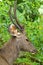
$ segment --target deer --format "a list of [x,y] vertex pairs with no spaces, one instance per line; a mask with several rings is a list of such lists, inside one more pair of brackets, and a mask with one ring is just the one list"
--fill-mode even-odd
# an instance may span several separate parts
[[[37,50],[36,49],[33,45],[27,38],[25,34],[23,26],[20,25],[16,15],[17,4],[17,0],[15,0],[14,5],[14,18],[16,22],[16,24],[14,21],[11,14],[11,7],[10,5],[9,15],[12,22],[12,23],[8,28],[8,30],[11,36],[10,40],[4,44],[2,48],[0,48],[0,65],[13,65],[13,62],[18,58],[19,54],[20,51],[24,51],[27,52],[25,51],[30,52],[34,54],[35,54]],[[19,32],[17,29],[17,28],[20,30]]]

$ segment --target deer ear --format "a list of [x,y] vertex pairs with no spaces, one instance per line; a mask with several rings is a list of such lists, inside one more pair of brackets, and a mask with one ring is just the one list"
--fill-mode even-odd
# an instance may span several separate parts
[[14,24],[11,24],[9,27],[9,31],[12,36],[17,36],[17,32],[18,33],[16,28]]

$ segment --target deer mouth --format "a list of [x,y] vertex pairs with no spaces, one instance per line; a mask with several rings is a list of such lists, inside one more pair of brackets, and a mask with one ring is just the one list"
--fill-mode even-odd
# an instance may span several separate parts
[[32,54],[36,54],[37,52],[37,50],[35,50],[31,51]]

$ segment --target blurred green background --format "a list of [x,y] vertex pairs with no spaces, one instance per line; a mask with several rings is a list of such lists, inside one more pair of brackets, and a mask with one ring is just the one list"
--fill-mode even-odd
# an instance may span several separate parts
[[[27,37],[32,43],[36,48],[38,50],[38,53],[34,55],[31,54],[27,52],[20,52],[20,55],[25,57],[24,57],[17,58],[17,60],[14,63],[17,63],[18,64],[18,63],[21,63],[22,65],[25,65],[26,64],[26,65],[43,65],[43,63],[40,63],[40,62],[43,62],[43,0],[17,0],[18,2],[17,2],[17,16],[20,22],[19,23],[21,23],[24,26]],[[7,42],[10,39],[10,35],[8,31],[8,27],[12,23],[9,17],[9,14],[8,14],[9,8],[11,4],[12,7],[13,8],[13,5],[14,5],[14,0],[0,0],[0,47],[2,47],[4,43]],[[31,60],[30,56],[34,57],[35,59],[37,59],[39,62],[33,61]],[[14,15],[13,11],[12,11],[12,14]],[[24,63],[26,63],[24,64]],[[15,22],[15,21],[14,22]],[[22,63],[23,63],[23,64]]]

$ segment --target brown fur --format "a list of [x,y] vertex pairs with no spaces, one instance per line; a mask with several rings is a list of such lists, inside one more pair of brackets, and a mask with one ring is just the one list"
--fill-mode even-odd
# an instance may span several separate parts
[[[9,65],[13,65],[13,61],[16,60],[17,57],[18,57],[18,54],[19,54],[20,50],[22,50],[22,51],[28,51],[29,52],[35,53],[36,52],[36,50],[33,45],[31,44],[32,43],[28,41],[25,35],[21,33],[21,34],[18,36],[17,37],[12,36],[12,38],[7,43],[5,43],[5,45],[0,49],[0,56],[2,56],[2,57],[0,57],[1,58],[1,60],[0,60],[0,65],[8,65],[7,62],[9,63]],[[4,57],[4,59],[2,57]],[[6,58],[6,61],[5,61]],[[2,62],[1,62],[2,59]],[[8,61],[6,62],[6,61]]]

